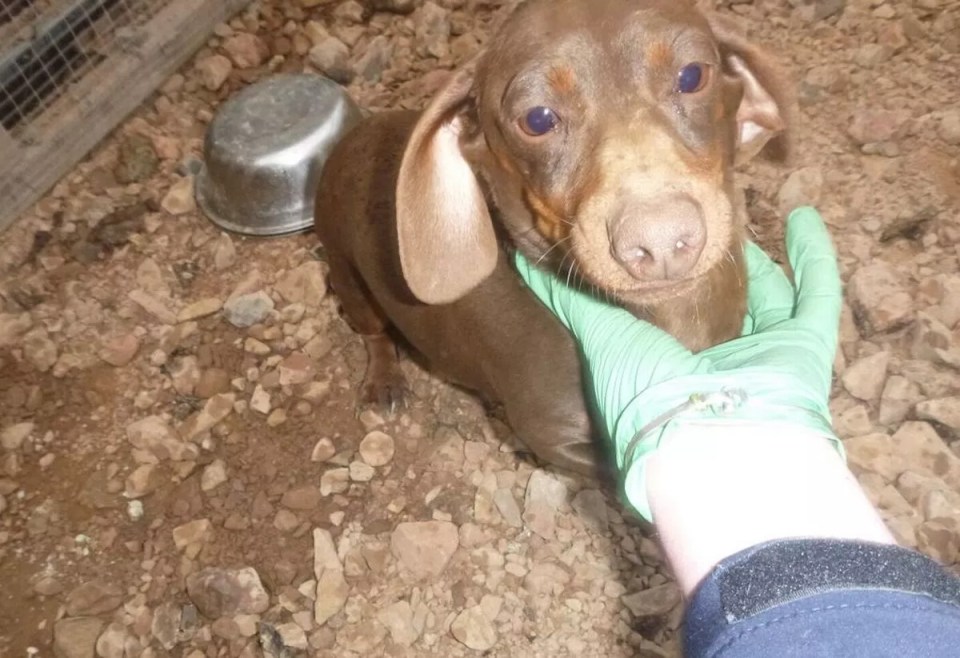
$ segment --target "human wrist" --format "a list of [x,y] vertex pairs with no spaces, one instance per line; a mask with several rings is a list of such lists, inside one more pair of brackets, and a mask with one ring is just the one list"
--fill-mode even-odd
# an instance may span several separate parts
[[717,562],[741,550],[766,541],[797,537],[828,537],[892,543],[893,538],[839,455],[836,442],[804,427],[780,427],[775,429],[752,423],[722,426],[691,422],[664,440],[659,449],[650,455],[643,465],[645,494],[663,544],[680,584],[688,593]]
[[830,425],[828,408],[813,389],[807,389],[800,383],[777,374],[757,371],[750,373],[710,373],[680,377],[651,387],[637,395],[608,424],[616,461],[621,472],[627,498],[642,517],[653,520],[644,483],[646,473],[645,462],[669,440],[692,432],[711,435],[712,440],[724,442],[742,435],[762,435],[773,438],[800,433],[827,439],[843,457],[843,447]]

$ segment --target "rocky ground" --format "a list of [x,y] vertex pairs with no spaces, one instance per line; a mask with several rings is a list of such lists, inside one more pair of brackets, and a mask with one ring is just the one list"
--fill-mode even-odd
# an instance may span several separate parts
[[[504,8],[492,0],[262,1],[221,27],[191,62],[0,239],[0,655],[104,656],[450,656],[675,655],[681,601],[649,529],[597,485],[540,467],[475,400],[404,362],[413,392],[408,406],[393,415],[355,412],[354,398],[366,359],[360,342],[338,316],[310,235],[255,241],[221,233],[197,211],[191,195],[205,128],[220,102],[245,85],[275,71],[319,70],[343,82],[365,108],[420,107],[453,67],[479,49]],[[795,120],[796,156],[788,168],[754,164],[741,175],[753,228],[765,244],[777,246],[780,207],[798,198],[819,202],[838,245],[848,295],[832,409],[856,474],[901,541],[953,566],[960,560],[960,85],[960,6],[951,0],[736,0],[720,10],[738,16],[755,40],[776,46],[798,82],[800,111]]]

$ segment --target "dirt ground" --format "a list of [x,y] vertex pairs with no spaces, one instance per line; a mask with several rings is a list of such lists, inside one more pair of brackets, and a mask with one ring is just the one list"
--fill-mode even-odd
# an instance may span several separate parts
[[[366,360],[361,343],[338,316],[312,234],[252,240],[221,232],[196,209],[191,196],[205,129],[221,101],[273,71],[320,71],[346,83],[360,104],[373,110],[421,106],[451,69],[478,50],[505,9],[495,0],[384,1],[262,0],[216,31],[204,48],[0,240],[0,656],[136,657],[185,656],[662,656],[676,655],[682,601],[648,528],[598,485],[539,466],[477,401],[404,361],[412,393],[407,406],[393,414],[356,411],[355,396]],[[738,19],[753,39],[778,51],[797,83],[799,111],[793,122],[795,154],[787,168],[760,162],[743,167],[741,178],[752,228],[762,243],[778,253],[780,206],[800,197],[819,205],[836,239],[847,296],[832,410],[855,473],[900,540],[955,568],[960,560],[960,135],[960,4],[952,0],[737,0],[718,9]]]

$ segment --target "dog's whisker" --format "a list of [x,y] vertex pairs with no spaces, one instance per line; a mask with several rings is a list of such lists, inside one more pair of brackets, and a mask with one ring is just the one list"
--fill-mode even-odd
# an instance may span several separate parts
[[563,245],[567,242],[572,239],[572,236],[567,236],[567,237],[557,242],[553,245],[538,258],[535,265],[540,265],[554,250]]

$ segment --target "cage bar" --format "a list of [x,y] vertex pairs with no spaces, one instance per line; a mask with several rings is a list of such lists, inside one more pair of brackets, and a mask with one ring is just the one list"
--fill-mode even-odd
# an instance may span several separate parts
[[215,26],[241,10],[251,0],[0,0],[0,230],[6,227],[58,181],[202,45]]

